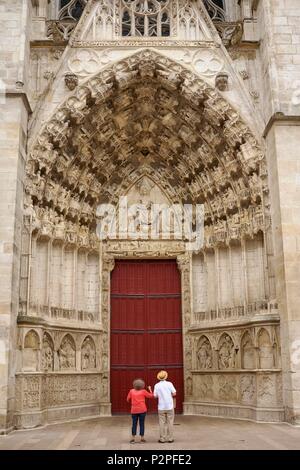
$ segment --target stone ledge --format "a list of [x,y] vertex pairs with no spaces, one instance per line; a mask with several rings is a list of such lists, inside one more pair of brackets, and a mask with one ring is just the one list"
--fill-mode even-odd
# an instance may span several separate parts
[[29,326],[53,328],[59,328],[63,330],[74,331],[93,331],[102,332],[104,327],[100,323],[92,325],[87,325],[83,323],[81,325],[78,321],[75,325],[69,325],[71,324],[66,325],[63,321],[55,323],[56,322],[50,322],[40,317],[26,316],[17,316],[17,324],[20,326]]
[[200,331],[215,330],[219,329],[222,330],[226,329],[227,330],[234,329],[238,327],[252,326],[265,324],[269,324],[280,323],[280,314],[267,314],[265,315],[258,315],[253,317],[249,317],[237,320],[223,319],[217,322],[212,321],[210,322],[202,322],[200,326],[200,324],[191,324],[189,331],[191,333]]
[[276,112],[278,113],[273,114],[269,120],[267,124],[263,133],[263,138],[265,138],[268,136],[269,132],[275,123],[282,124],[296,125],[299,126],[300,124],[300,115],[285,115],[285,114],[281,112]]
[[24,91],[15,90],[11,89],[8,89],[5,94],[7,98],[13,98],[18,97],[16,98],[21,98],[28,113],[28,114],[32,114],[33,111],[32,110],[31,105],[28,98],[27,93]]
[[111,416],[111,404],[105,402],[95,403],[84,405],[79,405],[53,408],[45,410],[41,410],[31,412],[29,411],[15,414],[15,429],[28,429],[43,426],[48,424],[52,424],[71,421],[76,421],[86,419],[97,418],[105,416]]
[[202,374],[206,375],[211,374],[243,374],[266,374],[281,373],[282,369],[277,368],[275,369],[214,369],[196,370],[191,370],[191,373],[195,375],[198,374],[202,375]]

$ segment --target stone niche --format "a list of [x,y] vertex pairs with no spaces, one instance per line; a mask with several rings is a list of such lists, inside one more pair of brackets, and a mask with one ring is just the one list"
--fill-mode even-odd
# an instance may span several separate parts
[[282,421],[284,414],[282,396],[282,378],[278,347],[278,325],[265,323],[258,326],[232,326],[225,331],[219,328],[203,331],[191,328],[192,362],[192,367],[186,383],[186,396],[184,409],[186,414],[198,414],[249,419],[260,421]]

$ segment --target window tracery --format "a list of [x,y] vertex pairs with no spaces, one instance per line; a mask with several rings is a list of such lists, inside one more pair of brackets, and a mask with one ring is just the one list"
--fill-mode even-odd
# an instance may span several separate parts
[[77,21],[79,20],[82,14],[87,2],[87,0],[59,0],[58,20],[62,20]]
[[122,37],[131,36],[162,37],[166,37],[170,36],[171,12],[171,8],[172,8],[170,0],[122,0],[121,8],[122,8],[121,14],[122,20]]
[[[188,40],[194,40],[201,39],[200,19],[198,10],[197,2],[188,0],[98,0],[93,26],[94,36],[103,39],[107,38],[111,39],[115,36],[130,37],[168,37],[173,36]],[[48,36],[56,37],[60,35],[67,40],[74,29],[87,4],[87,0],[52,0],[49,4],[49,26]],[[215,23],[220,24],[225,21],[225,0],[203,0],[209,14]]]

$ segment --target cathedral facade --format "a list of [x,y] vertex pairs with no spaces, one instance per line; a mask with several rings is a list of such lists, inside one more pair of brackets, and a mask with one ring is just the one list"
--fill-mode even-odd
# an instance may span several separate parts
[[[300,193],[300,14],[296,0],[63,0],[1,0],[0,5],[0,130],[0,220],[0,432],[69,420],[126,412],[126,391],[133,378],[141,375],[152,385],[158,368],[166,367],[178,388],[178,411],[188,414],[300,424]],[[201,232],[200,243],[192,244],[180,226],[187,207],[202,208],[200,226],[191,215],[195,236]],[[125,199],[132,209],[127,223],[137,230],[122,230],[109,211],[120,208]],[[167,234],[162,231],[164,209],[173,207]],[[152,204],[163,208],[155,218],[149,208]]]

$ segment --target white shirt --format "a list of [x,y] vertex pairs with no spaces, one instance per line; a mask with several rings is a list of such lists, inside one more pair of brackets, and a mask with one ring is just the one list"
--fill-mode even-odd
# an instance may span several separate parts
[[156,384],[154,388],[154,396],[159,399],[158,400],[158,409],[159,411],[170,410],[174,408],[174,406],[172,394],[176,394],[176,390],[171,382],[164,380]]

